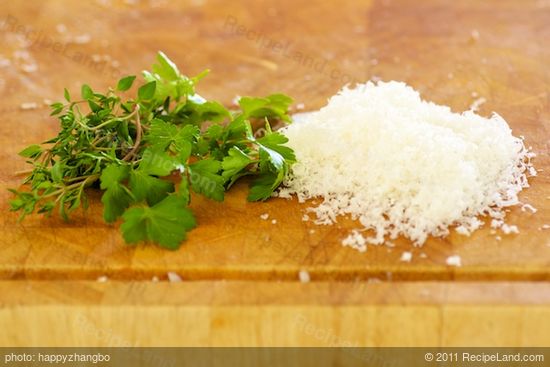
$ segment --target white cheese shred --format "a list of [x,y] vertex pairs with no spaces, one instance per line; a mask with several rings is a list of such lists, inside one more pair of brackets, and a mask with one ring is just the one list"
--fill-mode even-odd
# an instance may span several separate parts
[[412,258],[412,253],[407,251],[406,251],[401,254],[400,261],[405,262],[411,262]]
[[182,278],[177,273],[173,272],[168,272],[167,275],[169,282],[175,283],[180,282],[182,282]]
[[461,257],[458,255],[451,255],[453,256],[449,256],[446,260],[446,264],[450,266],[460,267],[462,264]]
[[300,282],[305,283],[309,283],[311,279],[310,276],[309,272],[306,270],[300,270],[298,274]]
[[472,112],[454,113],[447,107],[422,100],[418,92],[401,82],[369,82],[352,88],[346,87],[330,99],[327,106],[318,111],[301,115],[298,121],[281,130],[289,139],[288,145],[296,151],[297,161],[276,196],[290,198],[295,194],[300,202],[315,198],[322,199],[321,203],[308,209],[316,217],[311,219],[316,224],[334,224],[339,216],[349,215],[361,225],[346,237],[342,244],[365,252],[368,244],[381,244],[400,235],[407,237],[417,246],[422,245],[430,235],[440,237],[448,235],[452,225],[461,235],[468,235],[484,223],[477,216],[489,216],[492,228],[502,228],[505,233],[517,233],[517,227],[504,225],[505,208],[519,204],[518,193],[529,185],[527,179],[535,171],[530,161],[534,155],[525,147],[522,138],[515,137],[505,120],[495,113],[489,119]]

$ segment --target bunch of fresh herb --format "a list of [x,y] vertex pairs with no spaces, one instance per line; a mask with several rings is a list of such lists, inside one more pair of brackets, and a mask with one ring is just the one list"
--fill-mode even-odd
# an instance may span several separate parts
[[[49,215],[56,207],[63,219],[68,220],[69,214],[80,206],[87,207],[86,189],[92,187],[103,189],[104,221],[112,223],[122,216],[121,230],[126,242],[153,241],[166,248],[176,249],[196,223],[190,208],[190,190],[217,201],[223,201],[225,192],[241,177],[254,176],[248,197],[250,201],[266,200],[280,184],[296,158],[284,136],[271,130],[270,124],[279,120],[290,122],[287,111],[292,100],[285,95],[276,94],[263,98],[242,97],[239,101],[240,111],[230,111],[216,101],[207,101],[195,93],[195,85],[207,72],[191,78],[182,75],[175,64],[160,52],[151,72],[143,72],[145,83],[137,89],[137,98],[124,100],[120,94],[129,90],[135,82],[136,76],[127,76],[118,81],[117,87],[104,94],[93,91],[89,85],[82,85],[81,98],[75,101],[65,89],[65,102],[51,104],[52,115],[58,117],[62,128],[58,136],[39,145],[31,145],[19,153],[34,167],[25,181],[28,188],[23,190],[9,190],[16,196],[11,202],[11,209],[22,213],[21,218],[35,211]],[[254,137],[251,122],[255,120],[265,121],[265,134],[258,138]],[[176,172],[180,177],[179,181],[171,178]]]

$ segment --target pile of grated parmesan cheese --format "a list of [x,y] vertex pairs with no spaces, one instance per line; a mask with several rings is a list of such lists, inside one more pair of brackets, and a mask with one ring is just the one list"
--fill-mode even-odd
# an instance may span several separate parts
[[450,108],[421,100],[419,93],[404,83],[396,82],[368,82],[351,89],[346,87],[330,99],[326,107],[303,116],[293,124],[281,130],[289,139],[288,145],[295,150],[297,161],[276,196],[289,198],[295,194],[301,202],[308,199],[321,198],[323,203],[308,209],[315,214],[315,224],[333,224],[340,215],[350,215],[362,225],[343,240],[343,244],[365,252],[367,244],[379,244],[402,235],[413,241],[415,245],[422,245],[429,236],[447,236],[450,226],[455,226],[457,233],[468,235],[483,224],[477,217],[485,214],[493,219],[492,226],[511,228],[504,223],[505,212],[502,208],[518,204],[518,193],[528,185],[527,175],[537,175],[529,160],[535,155],[525,148],[522,139],[513,136],[511,130],[504,119],[496,114],[487,119],[472,112],[453,113]]

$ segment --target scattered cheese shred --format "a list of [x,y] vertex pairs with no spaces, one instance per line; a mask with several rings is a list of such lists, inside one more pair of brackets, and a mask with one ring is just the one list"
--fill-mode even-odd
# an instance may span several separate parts
[[462,258],[458,255],[451,255],[453,256],[449,256],[446,260],[446,264],[450,266],[453,266],[458,267],[462,266],[461,259]]
[[412,253],[407,251],[406,251],[401,254],[400,261],[405,262],[411,262],[412,258]]
[[34,102],[25,102],[20,105],[21,110],[33,110],[38,108],[38,104]]
[[361,252],[365,252],[367,248],[367,242],[364,237],[359,231],[355,230],[353,230],[351,234],[342,241],[343,246],[349,246]]
[[532,213],[536,213],[537,211],[537,209],[531,205],[529,204],[523,204],[521,208],[521,211],[525,212],[527,210],[531,211]]
[[298,276],[299,274],[299,278],[300,282],[305,283],[309,283],[311,279],[310,280],[310,275],[308,271],[306,270],[300,270]]
[[169,282],[173,282],[174,283],[178,282],[182,282],[182,278],[177,273],[173,272],[168,272],[167,275]]
[[509,234],[513,233],[518,234],[519,232],[518,227],[514,225],[503,224],[501,228],[502,230],[505,234]]
[[[525,147],[522,139],[514,137],[506,121],[496,113],[486,119],[471,111],[453,113],[450,108],[423,101],[417,91],[401,82],[368,82],[351,89],[346,87],[330,99],[327,106],[318,111],[300,115],[296,122],[281,130],[289,139],[288,145],[295,150],[298,159],[277,195],[288,198],[295,194],[300,202],[315,198],[322,198],[322,203],[308,210],[316,215],[315,224],[334,224],[338,216],[349,215],[362,226],[351,232],[341,243],[364,252],[368,244],[382,244],[387,238],[394,239],[402,235],[412,240],[415,245],[422,245],[430,235],[445,236],[449,234],[449,226],[455,226],[459,234],[468,235],[483,224],[477,216],[486,215],[493,219],[492,226],[508,232],[517,232],[517,226],[504,226],[505,208],[519,203],[518,193],[528,185],[527,176],[534,170],[529,160],[535,155]],[[374,235],[364,238],[365,230],[373,230]]]
[[471,111],[475,112],[479,110],[480,106],[486,102],[486,100],[484,97],[480,97],[473,101],[469,108],[470,108]]

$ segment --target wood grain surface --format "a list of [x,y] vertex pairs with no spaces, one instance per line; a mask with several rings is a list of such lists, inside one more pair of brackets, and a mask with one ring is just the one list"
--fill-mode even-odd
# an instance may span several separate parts
[[[0,317],[5,321],[17,312],[20,322],[36,307],[54,307],[29,304],[22,292],[29,283],[23,279],[38,280],[59,299],[60,308],[50,310],[61,318],[68,306],[57,290],[59,280],[93,280],[103,275],[120,280],[149,280],[155,275],[165,280],[167,271],[175,271],[185,280],[201,281],[203,290],[225,280],[258,282],[258,289],[283,289],[291,295],[315,295],[308,288],[297,290],[293,284],[281,285],[274,281],[297,280],[300,269],[309,271],[312,281],[339,281],[333,285],[345,295],[347,284],[361,284],[363,280],[393,280],[395,289],[411,286],[399,281],[493,282],[496,294],[502,289],[501,301],[509,299],[516,317],[535,307],[514,291],[506,291],[512,281],[539,282],[526,293],[547,306],[550,276],[550,230],[540,229],[550,222],[550,69],[550,4],[546,1],[489,0],[485,1],[404,0],[278,1],[229,1],[218,0],[166,1],[162,0],[73,2],[57,0],[29,2],[17,0],[1,4],[0,20],[0,278],[18,281],[0,284],[7,291],[12,289],[20,298],[10,298],[2,291]],[[84,82],[99,90],[112,86],[120,76],[138,73],[152,64],[156,50],[163,50],[188,74],[193,75],[208,67],[212,73],[199,84],[198,93],[230,105],[235,95],[263,95],[279,91],[290,95],[307,110],[317,109],[346,83],[375,78],[406,81],[430,100],[451,106],[454,111],[465,111],[478,96],[487,100],[479,109],[482,116],[497,111],[537,154],[535,165],[539,172],[519,198],[539,209],[535,214],[515,208],[508,213],[508,223],[518,225],[520,234],[502,235],[500,242],[486,227],[467,237],[454,234],[444,239],[429,239],[422,248],[413,248],[408,240],[398,239],[395,248],[371,246],[364,255],[339,244],[355,223],[345,217],[335,226],[316,226],[301,220],[305,207],[292,200],[272,199],[263,204],[246,202],[247,183],[237,185],[222,204],[194,196],[192,206],[199,224],[179,250],[172,253],[150,245],[125,246],[117,227],[104,224],[98,194],[93,192],[90,210],[76,213],[69,224],[56,217],[31,216],[17,224],[17,214],[8,213],[9,187],[18,187],[22,178],[15,173],[28,167],[16,154],[23,147],[47,139],[58,132],[58,124],[50,115],[44,100],[61,100],[64,86],[76,94]],[[472,291],[464,296],[464,320],[479,320],[475,313],[486,289],[471,285]],[[404,317],[434,328],[442,327],[438,319],[400,304]],[[234,343],[272,344],[253,333]],[[434,340],[445,345],[441,336],[423,339],[418,335],[392,345]],[[446,257],[459,254],[463,267],[447,267]],[[24,345],[22,338],[8,339],[22,330],[3,338],[5,344]],[[409,264],[398,261],[403,251],[412,251],[413,259]],[[325,306],[333,318],[344,317],[340,308]],[[524,325],[527,330],[544,318],[534,311],[533,320]],[[363,344],[385,344],[359,335]],[[37,109],[22,109],[22,103],[36,103]],[[548,334],[536,339],[539,344],[550,341]],[[189,311],[190,303],[184,300],[177,304]],[[483,311],[489,321],[490,309],[485,304]],[[257,301],[266,294],[261,292],[251,298]],[[266,221],[259,217],[266,212],[271,217]],[[230,338],[217,344],[230,345]],[[260,322],[260,313],[251,319]],[[254,312],[261,310],[253,301]],[[17,308],[20,299],[26,307]]]
[[[4,22],[1,54],[13,63],[1,70],[2,148],[0,152],[1,203],[0,270],[2,277],[90,279],[103,274],[117,278],[148,278],[174,270],[189,279],[295,279],[300,268],[308,269],[314,279],[390,278],[395,279],[497,279],[550,280],[550,230],[540,230],[541,225],[550,223],[549,97],[548,93],[550,52],[547,47],[550,19],[548,8],[537,8],[537,3],[503,1],[446,3],[442,1],[408,2],[341,1],[337,7],[331,2],[244,2],[240,3],[210,2],[203,4],[172,2],[127,4],[71,3],[68,12],[66,2],[50,0],[38,3],[13,2],[2,7]],[[520,234],[503,236],[501,241],[486,228],[468,237],[453,234],[445,239],[429,239],[423,248],[413,248],[408,240],[396,240],[397,248],[371,247],[365,255],[341,246],[340,242],[356,224],[343,218],[336,226],[317,226],[301,221],[305,207],[294,200],[271,200],[265,203],[246,203],[247,184],[235,186],[223,204],[196,197],[192,202],[199,224],[179,251],[171,252],[147,245],[130,248],[124,245],[117,227],[104,224],[97,195],[88,213],[77,213],[71,223],[35,216],[18,225],[16,214],[7,214],[8,187],[17,187],[22,179],[13,173],[25,168],[25,162],[15,154],[28,144],[42,141],[58,132],[57,122],[49,116],[42,99],[59,100],[64,86],[77,93],[82,82],[89,82],[94,89],[106,88],[123,75],[149,67],[157,50],[164,50],[186,72],[194,74],[207,67],[213,71],[199,88],[200,93],[229,104],[235,95],[262,95],[278,91],[290,94],[308,109],[318,108],[347,81],[344,76],[363,81],[375,76],[387,80],[404,80],[422,92],[424,97],[463,111],[472,101],[474,92],[488,100],[481,108],[482,115],[496,111],[508,121],[516,135],[524,135],[527,143],[537,153],[536,166],[541,171],[520,199],[538,208],[536,215],[514,207],[508,217],[509,224],[519,225]],[[446,267],[445,258],[457,254],[462,257],[462,268]],[[398,261],[403,250],[413,251],[413,261],[405,264]],[[35,101],[41,108],[22,111],[20,104]],[[36,65],[37,71],[26,72],[28,65]],[[270,214],[270,220],[259,219],[262,213]]]
[[26,281],[17,283],[5,281],[0,283],[1,304],[0,324],[6,326],[0,336],[0,345],[19,346],[25,345],[56,346],[299,346],[334,347],[359,346],[389,347],[436,346],[461,347],[476,346],[545,347],[550,339],[550,287],[547,283],[517,282],[505,285],[485,282],[464,283],[456,282],[421,282],[362,284],[318,282],[302,284],[296,282],[202,281],[178,283],[124,282],[85,282]]

